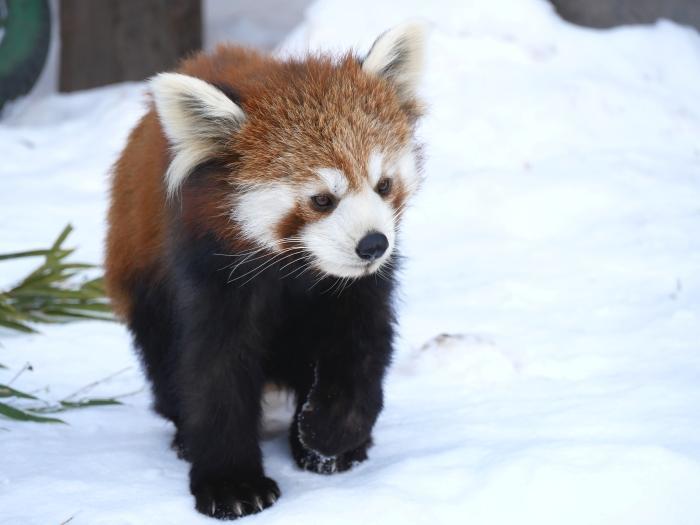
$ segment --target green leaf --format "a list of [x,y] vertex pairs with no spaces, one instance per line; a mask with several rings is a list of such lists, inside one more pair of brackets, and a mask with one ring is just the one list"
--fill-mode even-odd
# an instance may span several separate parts
[[32,328],[25,324],[7,319],[0,318],[0,326],[22,332],[27,333],[36,333],[36,330],[32,329]]
[[72,225],[68,224],[61,233],[52,246],[52,250],[59,250],[62,244],[73,229]]
[[96,267],[96,265],[88,263],[67,263],[60,265],[64,269],[91,269]]
[[45,260],[11,289],[0,292],[0,326],[27,333],[36,332],[30,323],[62,323],[77,319],[104,320],[114,320],[106,296],[103,279],[99,277],[76,283],[75,278],[97,266],[92,264],[63,261],[75,251],[61,247],[73,229],[70,224],[63,229],[49,250],[36,250],[0,255],[0,260],[21,257],[43,255]]
[[75,402],[69,401],[60,401],[59,405],[26,409],[33,413],[39,413],[43,414],[64,412],[69,410],[97,406],[123,405],[122,403],[116,399],[112,398],[96,398],[92,399],[86,399]]
[[0,254],[0,260],[5,260],[17,258],[31,257],[40,256],[45,256],[50,253],[50,250],[42,249],[44,250],[34,250],[30,251],[18,252],[6,254]]
[[43,312],[54,319],[47,320],[47,322],[75,320],[102,320],[107,321],[111,319],[105,315],[82,313],[68,309],[57,309],[53,308],[51,309],[47,309]]
[[0,403],[0,414],[10,419],[28,422],[51,423],[60,423],[65,424],[65,422],[60,419],[41,416],[24,411],[1,402]]
[[7,385],[0,384],[0,397],[14,397],[26,399],[31,399],[35,400],[38,399],[34,396],[17,390]]
[[64,308],[71,310],[75,310],[92,312],[96,312],[104,314],[111,314],[111,305],[104,303],[87,303],[85,304],[79,303],[75,304],[67,304]]
[[76,274],[78,272],[63,272],[62,269],[47,271],[31,274],[8,292],[11,295],[19,290],[27,288],[31,286],[36,287],[45,284],[65,282]]
[[[2,312],[7,313],[11,313],[15,314],[20,313],[16,309],[8,304],[4,304],[3,302],[0,302],[0,313]],[[8,301],[11,299],[5,294],[0,293],[0,301]]]
[[60,402],[62,406],[66,409],[72,409],[96,406],[122,405],[123,403],[113,398],[95,398],[89,399],[81,400],[77,402],[63,401]]
[[21,289],[16,291],[14,297],[32,298],[32,297],[44,299],[44,298],[61,299],[86,300],[94,298],[94,294],[84,292],[80,289],[76,290],[56,288],[45,286],[35,287],[29,289]]

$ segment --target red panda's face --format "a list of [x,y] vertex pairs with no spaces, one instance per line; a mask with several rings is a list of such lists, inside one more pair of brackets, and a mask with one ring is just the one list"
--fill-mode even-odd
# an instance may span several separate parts
[[375,272],[392,257],[398,227],[403,208],[420,183],[418,150],[412,133],[420,110],[413,94],[420,64],[420,32],[411,26],[383,34],[362,63],[351,57],[336,62],[324,57],[279,65],[281,70],[240,107],[211,84],[186,75],[170,74],[158,75],[152,84],[161,122],[175,153],[165,180],[169,194],[174,195],[193,167],[211,158],[236,153],[229,180],[231,190],[225,205],[234,228],[230,230],[258,248],[266,248],[277,254],[281,262],[303,252],[310,265],[323,273],[338,277],[357,277]]
[[355,277],[374,272],[391,257],[396,241],[396,235],[403,208],[419,183],[416,153],[412,144],[405,144],[403,148],[383,150],[378,145],[356,163],[347,163],[342,167],[332,164],[307,168],[301,175],[253,184],[233,198],[232,215],[246,237],[279,253],[288,252],[291,258],[297,249],[309,253],[313,266],[325,273],[340,277]]

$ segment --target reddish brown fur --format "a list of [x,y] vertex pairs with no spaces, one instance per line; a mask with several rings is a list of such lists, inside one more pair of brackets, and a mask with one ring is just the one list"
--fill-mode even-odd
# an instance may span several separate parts
[[[230,172],[222,173],[219,181],[204,191],[184,189],[181,198],[184,222],[195,231],[210,231],[233,244],[242,242],[230,215],[231,193],[236,191],[236,185],[276,180],[289,180],[299,184],[313,179],[315,167],[340,168],[348,178],[351,189],[358,187],[367,176],[367,162],[371,151],[379,145],[386,152],[397,151],[409,144],[415,121],[421,112],[415,101],[401,101],[386,80],[364,73],[357,58],[350,55],[335,60],[327,56],[316,56],[287,62],[237,47],[221,46],[212,55],[200,54],[184,62],[179,71],[233,91],[239,95],[247,120],[240,132],[232,135],[227,149],[218,160],[230,165]],[[143,269],[163,269],[166,238],[167,204],[163,177],[170,159],[167,142],[155,111],[152,107],[131,134],[124,152],[114,168],[106,264],[106,283],[116,314],[125,318],[130,310],[129,281]],[[281,236],[289,236],[315,217],[310,209],[286,217],[279,227]],[[392,196],[392,204],[399,210],[408,193],[398,184]]]

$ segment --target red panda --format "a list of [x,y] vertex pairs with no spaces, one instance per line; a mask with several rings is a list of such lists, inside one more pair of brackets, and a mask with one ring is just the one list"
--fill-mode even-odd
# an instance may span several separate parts
[[421,181],[420,150],[414,131],[422,110],[415,91],[421,73],[423,40],[420,28],[410,24],[381,34],[365,57],[316,55],[284,60],[228,45],[184,61],[176,73],[161,73],[150,81],[153,105],[131,134],[113,173],[106,255],[106,285],[116,314],[128,325],[152,386],[155,411],[175,423],[174,449],[191,463],[190,486],[197,511],[226,520],[261,511],[280,497],[278,485],[264,474],[258,438],[262,387],[269,381],[293,391],[298,404],[289,436],[293,458],[302,469],[325,474],[346,470],[366,459],[374,424],[383,404],[382,381],[391,357],[394,332],[393,294],[398,257],[397,233],[404,208]]

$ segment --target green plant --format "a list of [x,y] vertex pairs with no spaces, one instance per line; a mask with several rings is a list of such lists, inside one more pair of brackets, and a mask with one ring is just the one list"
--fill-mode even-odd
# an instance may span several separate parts
[[9,290],[0,292],[0,326],[19,331],[31,333],[36,331],[29,323],[53,323],[81,319],[112,320],[110,308],[105,296],[102,278],[84,279],[77,284],[74,279],[86,270],[94,268],[92,264],[65,262],[68,257],[75,250],[62,248],[63,243],[73,228],[68,224],[50,248],[46,249],[6,254],[0,254],[0,261],[30,257],[43,256],[44,260],[42,264]]
[[[6,254],[0,254],[0,261],[32,257],[44,257],[43,262],[16,285],[5,291],[0,292],[0,327],[27,333],[35,333],[34,323],[57,323],[83,319],[113,320],[104,291],[102,278],[89,279],[85,277],[78,281],[82,273],[96,267],[90,264],[66,262],[74,250],[63,248],[63,243],[73,229],[67,225],[50,248]],[[0,415],[14,420],[47,423],[65,423],[61,419],[47,415],[85,407],[121,404],[116,398],[79,398],[78,396],[101,382],[94,383],[55,403],[43,400],[31,393],[24,392],[9,386],[30,366],[26,366],[7,384],[0,384],[0,399],[5,399],[9,402],[0,401]],[[7,368],[0,363],[2,370]]]
[[[54,414],[76,409],[95,406],[120,405],[121,403],[116,397],[110,398],[78,398],[79,395],[110,379],[125,370],[123,370],[100,381],[95,382],[85,387],[57,402],[53,403],[43,400],[32,394],[18,390],[8,385],[0,384],[0,398],[8,398],[8,400],[15,400],[13,404],[0,401],[0,415],[17,421],[47,423],[66,423],[59,418],[47,416],[46,414]],[[15,377],[11,382],[21,375],[28,367],[26,365]],[[25,404],[17,406],[18,401]]]

